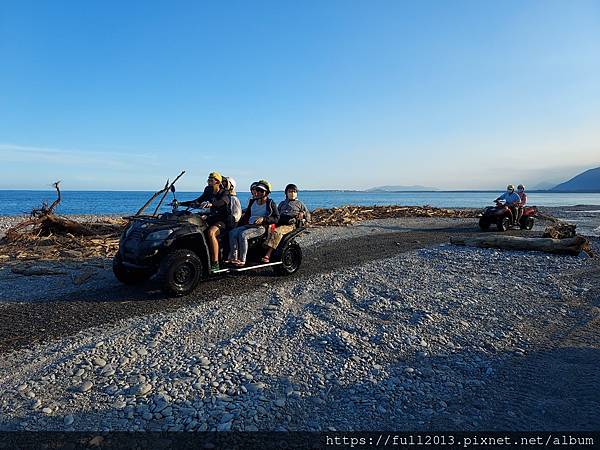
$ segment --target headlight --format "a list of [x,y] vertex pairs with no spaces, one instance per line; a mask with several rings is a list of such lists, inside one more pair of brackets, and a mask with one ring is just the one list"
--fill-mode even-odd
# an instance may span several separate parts
[[173,233],[173,229],[168,229],[166,230],[162,230],[151,233],[146,237],[146,240],[150,240],[161,241],[165,239],[171,234]]

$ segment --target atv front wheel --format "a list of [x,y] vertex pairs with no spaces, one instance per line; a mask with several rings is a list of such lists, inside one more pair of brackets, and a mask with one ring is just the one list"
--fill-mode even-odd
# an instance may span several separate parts
[[139,284],[149,279],[151,275],[149,271],[141,269],[135,269],[126,267],[123,263],[120,253],[117,253],[113,259],[113,272],[115,276],[121,283],[129,285]]
[[158,278],[164,292],[169,295],[180,296],[187,295],[195,289],[201,279],[202,273],[202,262],[198,256],[193,251],[186,249],[179,249],[168,254],[161,263]]
[[274,267],[275,272],[279,275],[285,276],[286,275],[290,275],[296,272],[299,268],[301,264],[302,258],[302,253],[301,248],[298,243],[292,242],[283,249],[281,256],[281,260],[282,264]]
[[490,227],[490,222],[486,219],[482,217],[479,221],[479,226],[482,231],[488,231]]
[[508,230],[509,229],[511,224],[510,219],[509,217],[503,217],[498,221],[497,226],[498,231],[499,231],[503,232]]

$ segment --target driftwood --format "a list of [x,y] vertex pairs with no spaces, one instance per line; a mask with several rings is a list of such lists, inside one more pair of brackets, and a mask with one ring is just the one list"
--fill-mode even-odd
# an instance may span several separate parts
[[451,238],[451,243],[457,245],[461,245],[484,248],[497,248],[511,250],[539,251],[557,254],[577,255],[582,251],[586,251],[587,240],[581,236],[576,236],[572,238],[561,239],[541,238],[529,238],[510,236],[481,236],[483,237],[461,238]]
[[69,233],[75,235],[80,235],[85,236],[94,234],[94,232],[81,223],[55,215],[54,211],[61,201],[61,194],[59,186],[60,180],[52,184],[57,192],[57,199],[49,206],[44,202],[41,207],[32,210],[29,218],[7,230],[5,238],[6,241],[17,241],[32,234],[39,236],[50,236],[53,234],[64,234]]
[[[119,236],[121,231],[128,222],[122,219],[107,219],[101,222],[80,222],[58,216],[54,212],[61,200],[59,182],[52,184],[57,192],[57,199],[49,206],[45,203],[40,207],[32,210],[29,217],[8,230],[0,242],[0,261],[19,260],[30,260],[93,257],[112,257],[118,248]],[[29,270],[27,275],[35,275],[34,271]]]
[[372,206],[368,207],[360,206],[346,206],[338,208],[321,208],[315,209],[312,213],[312,220],[311,225],[316,226],[348,226],[360,221],[366,220],[403,217],[451,217],[474,218],[481,211],[473,209],[453,209],[435,208],[427,205],[423,206],[399,206]]
[[562,221],[556,220],[554,223],[546,227],[542,236],[546,238],[558,239],[571,238],[576,236],[576,224],[572,224]]

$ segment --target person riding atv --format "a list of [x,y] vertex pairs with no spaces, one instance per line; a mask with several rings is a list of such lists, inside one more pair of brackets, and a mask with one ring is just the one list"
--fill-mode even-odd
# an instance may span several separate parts
[[503,195],[494,200],[496,206],[487,207],[482,214],[479,220],[479,226],[483,231],[487,231],[493,223],[499,231],[505,231],[514,226],[518,226],[522,229],[532,230],[537,212],[537,207],[528,207],[522,206],[522,200],[520,196],[514,192],[514,185],[508,185],[507,190]]
[[202,195],[195,200],[178,203],[182,206],[198,206],[211,209],[205,220],[209,227],[207,231],[211,260],[210,270],[213,272],[220,270],[219,261],[219,243],[218,238],[221,233],[226,234],[231,227],[231,221],[229,217],[231,213],[229,205],[230,201],[229,191],[222,184],[223,178],[219,172],[211,172],[208,177],[207,185]]
[[[274,253],[270,263],[264,265],[260,262],[263,252],[264,236],[252,239],[248,243],[246,266],[242,268],[227,268],[211,271],[210,266],[211,258],[206,233],[209,227],[206,215],[191,212],[190,209],[199,208],[198,204],[190,205],[184,210],[179,209],[180,204],[174,199],[171,212],[158,213],[159,207],[170,190],[175,195],[174,182],[158,192],[164,193],[155,212],[151,215],[142,215],[143,210],[156,198],[156,194],[136,215],[128,217],[129,223],[121,235],[118,251],[113,260],[113,272],[118,280],[126,284],[139,284],[153,277],[168,295],[182,296],[191,293],[202,280],[230,273],[267,268],[273,268],[278,275],[289,275],[295,273],[300,267],[302,260],[302,251],[295,238],[305,230],[302,226],[284,236]],[[222,242],[218,250],[218,261],[223,261],[223,255],[226,250]],[[222,240],[223,235],[217,237]]]
[[512,213],[512,218],[511,223],[518,217],[518,207],[521,200],[519,196],[515,191],[514,185],[509,184],[506,191],[496,199],[495,198],[494,202],[499,202],[497,201],[503,200],[505,205],[511,209]]

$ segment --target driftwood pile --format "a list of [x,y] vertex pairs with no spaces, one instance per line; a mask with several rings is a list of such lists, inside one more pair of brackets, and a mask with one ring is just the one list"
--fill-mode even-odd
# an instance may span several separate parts
[[5,236],[0,242],[0,261],[15,260],[25,260],[71,258],[112,257],[117,251],[120,232],[127,223],[122,219],[106,219],[101,222],[90,222],[82,223],[58,216],[53,212],[62,199],[58,181],[53,185],[57,192],[57,199],[49,206],[45,203],[39,208],[32,210],[29,218],[8,229]]
[[545,228],[543,235],[544,238],[561,239],[572,238],[576,236],[576,224],[571,224],[561,221],[555,219],[554,223],[553,223]]
[[557,254],[578,255],[582,251],[586,251],[587,240],[581,236],[562,239],[520,237],[514,236],[495,236],[484,236],[465,238],[452,238],[451,243],[455,245],[461,245],[484,248],[498,248],[508,250],[540,251],[544,252]]
[[551,222],[545,229],[542,238],[536,238],[498,235],[473,237],[467,238],[452,238],[451,243],[455,245],[460,245],[484,248],[496,248],[508,250],[539,251],[556,254],[579,255],[582,251],[592,258],[594,255],[588,240],[584,237],[576,234],[576,224],[570,224],[554,217],[544,214],[539,214],[537,217]]
[[427,206],[372,206],[368,207],[360,206],[346,206],[338,208],[321,208],[315,209],[312,213],[312,226],[348,226],[360,221],[366,220],[403,217],[450,217],[475,218],[480,211],[473,209],[450,209],[436,208]]

